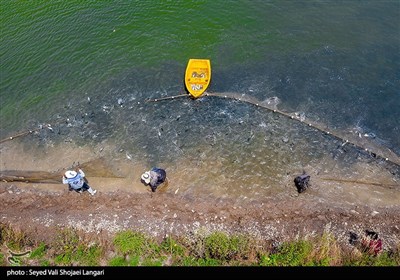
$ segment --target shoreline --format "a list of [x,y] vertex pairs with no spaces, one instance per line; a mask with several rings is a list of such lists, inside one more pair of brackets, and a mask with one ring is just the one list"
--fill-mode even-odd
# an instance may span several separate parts
[[[399,188],[390,188],[383,186],[373,186],[351,183],[341,183],[319,180],[316,172],[312,177],[312,186],[303,193],[297,193],[290,173],[275,192],[260,193],[257,189],[252,196],[245,196],[232,192],[209,192],[205,189],[187,187],[179,172],[179,167],[169,170],[170,185],[167,190],[152,192],[140,182],[140,174],[147,167],[128,160],[112,165],[107,161],[101,160],[112,154],[115,148],[109,145],[90,147],[78,147],[69,142],[64,145],[61,159],[59,148],[50,146],[42,152],[22,144],[5,143],[1,145],[2,170],[28,170],[60,172],[77,159],[91,163],[83,168],[92,187],[99,192],[93,197],[86,193],[69,192],[61,182],[56,184],[44,183],[0,182],[0,212],[1,222],[7,222],[19,228],[28,230],[38,238],[51,239],[55,229],[61,227],[72,227],[88,234],[105,234],[109,237],[121,230],[129,229],[138,230],[157,238],[162,238],[168,235],[181,235],[190,236],[195,232],[210,233],[214,231],[221,231],[231,234],[244,234],[265,240],[271,240],[279,242],[311,237],[329,230],[343,246],[349,246],[349,231],[361,234],[367,229],[378,232],[384,243],[384,249],[400,245],[400,196]],[[371,176],[361,164],[358,168],[367,179]],[[387,178],[387,174],[379,174],[383,179]]]

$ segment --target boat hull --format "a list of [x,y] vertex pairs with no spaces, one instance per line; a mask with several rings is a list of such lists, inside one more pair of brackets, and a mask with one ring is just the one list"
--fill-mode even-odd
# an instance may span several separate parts
[[186,88],[191,95],[195,98],[197,98],[201,96],[209,86],[211,79],[211,64],[209,59],[189,59],[185,73],[185,82]]

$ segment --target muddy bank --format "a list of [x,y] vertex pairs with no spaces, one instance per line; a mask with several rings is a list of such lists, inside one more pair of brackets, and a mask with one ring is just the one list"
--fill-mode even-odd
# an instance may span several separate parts
[[[101,154],[99,147],[78,147],[66,143],[61,157],[57,149],[47,149],[45,153],[38,153],[35,149],[31,150],[22,145],[5,145],[1,147],[2,171],[9,170],[44,172],[53,176],[54,182],[38,182],[4,181],[0,182],[0,221],[31,232],[38,240],[50,240],[54,235],[55,230],[60,227],[72,227],[87,233],[112,237],[116,232],[129,229],[143,232],[158,239],[170,235],[184,235],[189,237],[194,233],[206,234],[215,231],[221,231],[231,234],[244,234],[259,238],[278,242],[310,237],[321,234],[325,231],[332,233],[345,246],[349,246],[349,231],[361,234],[367,229],[378,232],[386,249],[400,244],[400,220],[399,187],[384,185],[365,185],[352,182],[332,183],[320,180],[315,176],[311,175],[311,186],[304,192],[299,194],[294,186],[292,174],[288,175],[277,193],[266,195],[239,196],[229,192],[212,192],[202,191],[200,186],[193,191],[170,167],[168,188],[153,193],[140,182],[140,174],[147,167],[142,164],[134,164],[128,160],[111,165],[107,158],[107,152],[112,153],[112,148],[103,148]],[[99,191],[94,197],[86,193],[70,192],[61,182],[62,172],[77,160],[81,160],[91,186]]]
[[111,238],[115,232],[129,229],[143,232],[158,239],[170,235],[184,235],[189,237],[194,233],[209,233],[213,231],[221,231],[231,234],[244,234],[267,240],[284,241],[315,236],[327,231],[333,233],[342,244],[347,245],[350,231],[362,234],[366,228],[379,232],[386,249],[400,243],[400,207],[380,207],[376,208],[357,206],[346,208],[323,204],[310,200],[306,195],[283,200],[270,198],[244,202],[239,204],[229,199],[220,199],[209,197],[194,198],[189,196],[171,193],[136,193],[123,191],[101,192],[92,197],[87,193],[80,194],[68,191],[58,185],[49,185],[47,190],[39,189],[34,186],[21,183],[11,184],[2,182],[0,186],[1,221],[11,223],[17,227],[34,233],[39,240],[50,240],[54,235],[54,231],[60,227],[71,227],[92,234],[105,234]]

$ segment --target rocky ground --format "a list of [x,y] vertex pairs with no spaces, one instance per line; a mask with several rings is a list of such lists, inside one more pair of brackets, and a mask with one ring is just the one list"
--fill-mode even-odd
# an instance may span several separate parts
[[193,199],[179,193],[153,193],[149,192],[137,193],[122,191],[105,193],[100,191],[93,197],[87,192],[80,194],[63,189],[55,185],[53,189],[39,190],[32,185],[21,183],[8,183],[2,182],[0,188],[1,222],[8,223],[32,233],[40,240],[51,240],[58,226],[69,226],[93,234],[105,233],[109,236],[118,231],[126,229],[139,230],[157,238],[162,238],[168,235],[189,235],[199,231],[210,232],[216,230],[231,233],[246,234],[268,240],[281,241],[313,236],[326,231],[332,232],[343,245],[348,244],[350,231],[361,234],[367,228],[379,233],[386,249],[400,243],[400,206],[379,208],[362,207],[344,208],[323,204],[307,199],[306,195],[284,199],[263,199],[238,204],[228,199],[218,199],[207,197]]

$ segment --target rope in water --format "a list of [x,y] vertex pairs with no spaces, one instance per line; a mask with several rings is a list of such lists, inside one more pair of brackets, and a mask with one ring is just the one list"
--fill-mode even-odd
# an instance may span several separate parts
[[155,102],[165,100],[171,99],[175,99],[181,97],[191,97],[187,94],[182,94],[178,95],[165,97],[154,99],[149,99],[145,101],[147,102]]
[[38,128],[30,130],[16,134],[0,140],[0,144],[5,142],[8,141],[13,140],[19,137],[25,136],[31,134],[32,134],[46,128],[52,131],[53,131],[53,126],[55,126],[60,123],[66,121],[64,120],[59,120],[50,125],[49,123],[42,125],[41,123]]
[[46,128],[52,129],[50,124],[46,124],[48,125],[40,126],[39,128],[31,130],[24,132],[8,137],[1,140],[0,139],[0,143],[6,142],[7,141],[12,140],[19,137],[25,136],[29,134],[31,134],[40,130]]
[[[273,108],[267,106],[262,104],[257,100],[248,96],[237,96],[237,94],[232,93],[228,94],[218,93],[209,93],[205,92],[204,95],[208,97],[209,96],[237,100],[235,101],[245,102],[256,106],[262,108],[266,109],[272,112],[286,117],[290,119],[295,120],[315,129],[320,131],[337,139],[343,142],[342,147],[345,145],[351,145],[360,150],[364,151],[374,158],[381,159],[387,162],[389,162],[399,167],[400,167],[400,160],[394,160],[395,155],[391,158],[384,156],[374,152],[367,148],[361,146],[349,141],[348,139],[345,139],[337,134],[319,126],[319,125],[310,121],[307,122],[297,117],[292,114]],[[174,99],[182,97],[192,97],[187,94],[181,94],[179,95],[171,96],[167,97],[145,100],[148,102],[156,102],[166,100]],[[395,154],[391,150],[387,148],[392,154]]]
[[368,182],[356,180],[349,180],[334,178],[322,178],[322,180],[329,181],[333,181],[343,183],[360,184],[369,185],[373,185],[378,186],[387,187],[391,189],[394,187],[398,187],[400,185],[388,184],[380,183]]
[[[39,128],[34,129],[19,133],[0,140],[0,144],[8,141],[13,140],[19,137],[25,136],[41,130],[47,128],[50,130],[52,130],[52,126],[51,124],[47,124],[45,125],[40,125]],[[173,99],[181,97],[188,97],[188,95],[186,94],[182,94],[180,95],[172,96],[168,97],[160,98],[152,100],[145,100],[148,101],[159,101],[169,99]],[[52,125],[55,126],[56,124],[56,123]]]

